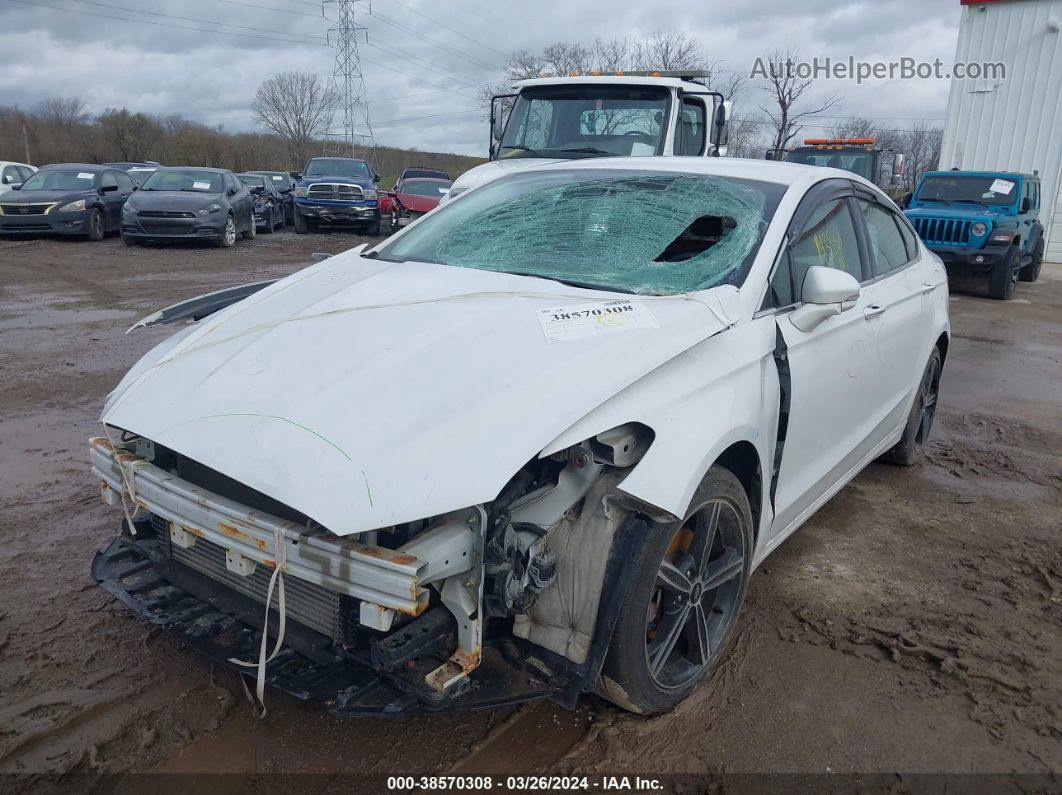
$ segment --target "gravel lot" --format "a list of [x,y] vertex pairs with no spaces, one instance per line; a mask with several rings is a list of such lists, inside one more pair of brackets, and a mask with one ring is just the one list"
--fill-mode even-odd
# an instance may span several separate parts
[[927,463],[909,470],[875,463],[813,517],[754,575],[735,646],[714,679],[672,713],[650,719],[634,717],[588,696],[573,713],[545,703],[486,713],[408,720],[338,720],[274,693],[264,722],[253,721],[233,673],[213,669],[168,635],[149,628],[89,580],[92,553],[117,531],[117,512],[99,503],[97,486],[87,468],[86,438],[96,433],[102,399],[139,356],[169,332],[162,327],[123,334],[135,320],[184,296],[297,271],[315,251],[339,252],[361,240],[347,235],[297,235],[283,231],[223,250],[203,247],[127,248],[114,237],[98,244],[58,240],[0,241],[0,724],[0,774],[75,771],[482,773],[615,772],[1062,772],[1062,267],[1046,265],[1039,283],[1019,284],[1014,301],[997,302],[953,284],[953,341],[941,388],[941,406]]

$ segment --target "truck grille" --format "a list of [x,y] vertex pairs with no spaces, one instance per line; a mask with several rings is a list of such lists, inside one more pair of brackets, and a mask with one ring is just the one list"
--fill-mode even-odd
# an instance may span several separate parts
[[963,220],[919,217],[912,219],[916,231],[925,243],[933,245],[949,246],[961,246],[967,244],[971,222]]
[[364,199],[364,194],[361,188],[355,185],[349,185],[325,183],[315,183],[308,186],[307,192],[307,196],[313,198],[354,201]]
[[[226,566],[225,548],[199,537],[191,548],[183,548],[171,543],[171,554],[173,559],[259,602],[264,605],[272,570],[260,563],[251,575],[245,577],[231,572]],[[337,637],[338,630],[340,595],[293,576],[285,576],[286,617],[333,638]],[[277,598],[274,590],[273,604],[276,608]]]

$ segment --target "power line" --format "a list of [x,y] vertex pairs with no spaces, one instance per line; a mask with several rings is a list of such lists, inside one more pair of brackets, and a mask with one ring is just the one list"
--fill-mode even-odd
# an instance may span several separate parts
[[326,46],[323,42],[319,43],[299,40],[260,36],[249,34],[199,28],[154,21],[130,19],[123,17],[43,4],[29,0],[9,0],[23,5],[61,11],[83,15],[120,21],[186,30],[197,32],[286,43],[291,44],[311,46]]
[[396,4],[426,19],[431,22],[452,32],[473,43],[490,50],[508,59],[511,54],[503,52],[489,45],[477,40],[454,28],[440,21],[435,19],[420,11],[398,0],[391,0]]
[[451,55],[459,58],[478,68],[482,68],[499,72],[499,68],[478,59],[468,56],[417,31],[392,20],[374,11],[370,11],[371,16],[426,43],[430,44]]
[[203,24],[237,28],[259,32],[319,39],[324,40],[323,36],[265,29],[242,25],[188,17],[113,5],[92,0],[72,0],[75,2],[110,9],[160,17],[176,19]]
[[289,10],[260,5],[248,2],[241,2],[241,0],[217,0],[220,2],[235,5],[247,7],[262,11],[270,11],[308,17],[316,19],[328,18],[324,16],[323,7],[320,14],[310,14],[303,12]]
[[[471,78],[441,67],[417,56],[412,55],[392,46],[368,40],[367,45],[388,54],[411,62],[411,65],[421,68],[435,71],[452,80],[459,82],[462,89],[469,89],[478,84],[478,78]],[[420,80],[420,76],[409,75]]]

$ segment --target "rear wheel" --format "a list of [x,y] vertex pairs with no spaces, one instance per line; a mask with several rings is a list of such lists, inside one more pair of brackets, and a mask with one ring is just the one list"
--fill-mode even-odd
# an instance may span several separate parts
[[1033,282],[1037,281],[1041,268],[1044,251],[1044,243],[1042,237],[1034,249],[1031,262],[1020,269],[1018,278],[1024,282]]
[[99,209],[95,208],[90,211],[87,221],[87,238],[91,241],[100,241],[104,239],[105,231],[103,216]]
[[989,288],[989,296],[998,300],[1009,300],[1013,294],[1020,257],[1017,246],[1011,246],[1007,253],[1003,258],[993,269],[990,275]]
[[916,464],[924,457],[925,447],[932,429],[939,391],[939,383],[942,367],[940,351],[935,347],[921,378],[912,408],[902,436],[899,442],[881,457],[883,461],[908,466]]
[[753,548],[753,520],[746,493],[733,473],[720,467],[712,467],[698,489],[686,518],[678,524],[655,524],[635,556],[636,575],[628,585],[598,687],[599,694],[622,707],[645,715],[668,710],[688,695],[721,658],[733,634],[746,590]]

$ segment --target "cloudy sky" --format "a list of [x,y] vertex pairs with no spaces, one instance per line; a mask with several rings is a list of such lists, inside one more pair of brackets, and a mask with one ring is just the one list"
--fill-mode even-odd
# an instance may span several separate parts
[[[657,31],[680,31],[697,38],[723,67],[747,74],[758,56],[778,48],[798,46],[803,60],[813,56],[886,62],[904,57],[950,63],[954,53],[960,8],[958,0],[664,0],[642,1],[537,0],[533,2],[454,0],[371,0],[360,0],[359,21],[366,26],[368,42],[360,47],[373,127],[378,143],[429,150],[483,154],[488,136],[474,97],[478,86],[499,80],[508,53],[521,49],[536,51],[554,41],[641,37]],[[0,104],[30,107],[45,96],[77,96],[95,113],[111,106],[162,114],[176,113],[234,130],[255,129],[248,107],[260,82],[278,71],[297,69],[332,75],[334,35],[319,3],[311,0],[0,0]],[[832,126],[845,116],[866,116],[900,129],[920,119],[942,124],[949,85],[945,80],[819,82],[816,93],[839,93],[843,100],[816,124]],[[760,115],[761,92],[756,81],[750,81],[736,100],[736,112]],[[326,17],[336,18],[335,2],[324,3]],[[806,128],[805,134],[822,134],[822,129]]]

